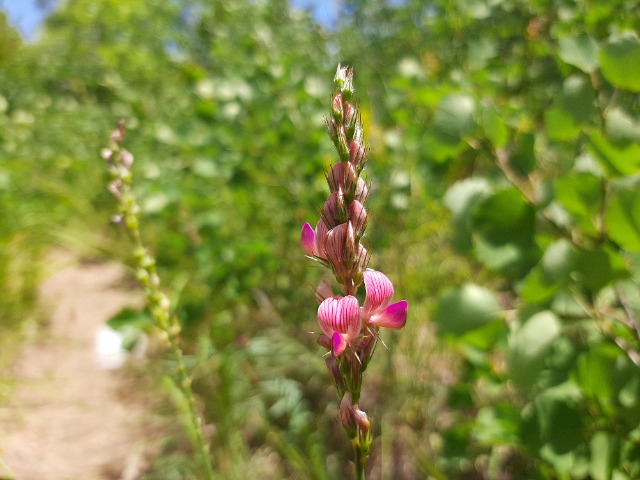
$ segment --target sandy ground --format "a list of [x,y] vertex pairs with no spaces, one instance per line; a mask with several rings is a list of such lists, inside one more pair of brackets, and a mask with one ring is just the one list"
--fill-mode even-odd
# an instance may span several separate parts
[[95,351],[95,340],[97,332],[107,319],[123,307],[141,304],[140,293],[125,290],[122,286],[123,268],[116,263],[69,265],[45,281],[41,289],[41,301],[49,324],[28,343],[8,373],[17,380],[9,405],[0,405],[0,457],[13,473],[16,480],[133,480],[139,475],[150,447],[148,417],[145,412],[143,395],[135,392],[133,375],[126,370],[106,370],[98,368]]

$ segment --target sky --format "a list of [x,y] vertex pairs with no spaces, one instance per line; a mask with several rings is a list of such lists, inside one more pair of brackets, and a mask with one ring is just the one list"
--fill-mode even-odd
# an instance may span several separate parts
[[[36,33],[38,27],[44,18],[44,13],[36,6],[36,0],[0,0],[0,10],[4,10],[8,15],[10,23],[19,29],[25,39],[33,39]],[[331,25],[335,21],[337,13],[337,0],[291,0],[292,5],[301,8],[307,8],[311,9],[313,17],[320,23],[324,25]]]

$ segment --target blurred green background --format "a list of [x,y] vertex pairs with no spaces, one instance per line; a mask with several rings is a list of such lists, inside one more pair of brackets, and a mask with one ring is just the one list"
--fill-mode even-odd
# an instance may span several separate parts
[[[335,24],[322,25],[284,0],[66,0],[55,5],[35,39],[25,41],[0,11],[0,323],[0,350],[7,357],[24,322],[34,318],[35,289],[47,269],[45,254],[60,246],[89,259],[115,258],[132,263],[125,234],[109,223],[114,208],[100,151],[118,119],[125,118],[145,239],[158,257],[160,274],[179,308],[190,363],[207,422],[216,426],[211,445],[214,467],[222,478],[349,478],[350,449],[337,423],[337,401],[312,331],[317,330],[313,289],[324,273],[305,258],[298,244],[302,223],[314,222],[328,191],[323,173],[337,159],[324,127],[336,64],[352,64],[370,155],[365,177],[371,182],[367,243],[373,255],[370,266],[386,273],[410,306],[407,327],[385,335],[366,376],[363,405],[375,422],[370,478],[553,479],[640,479],[640,188],[640,41],[640,2],[628,0],[433,0],[343,0]],[[184,441],[170,442],[145,479],[198,478]]]

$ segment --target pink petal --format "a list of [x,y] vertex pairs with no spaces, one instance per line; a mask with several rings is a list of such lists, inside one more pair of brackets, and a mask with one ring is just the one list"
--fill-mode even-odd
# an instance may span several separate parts
[[358,300],[352,296],[341,297],[336,296],[325,299],[320,305],[318,309],[318,320],[321,328],[327,336],[332,337],[335,332],[346,335],[349,339],[353,339],[360,333],[361,325],[360,314]]
[[305,223],[302,229],[300,240],[300,243],[302,247],[309,255],[313,256],[317,256],[316,241],[316,236],[314,231],[309,223]]
[[368,195],[368,189],[366,185],[366,183],[361,177],[359,178],[358,178],[356,190],[355,199],[359,201],[360,203],[364,204]]
[[347,256],[347,245],[348,225],[345,223],[329,230],[325,245],[325,251],[327,259],[338,273],[345,274],[345,260]]
[[363,307],[365,318],[375,314],[389,305],[394,293],[393,285],[389,279],[382,273],[371,269],[368,269],[363,272],[366,291],[365,301]]
[[315,296],[319,304],[326,299],[334,296],[332,289],[330,285],[327,281],[323,279],[319,284],[316,290]]
[[322,210],[322,218],[329,229],[332,228],[342,223],[346,222],[348,216],[346,210],[344,195],[342,188],[339,188],[338,191],[332,192],[324,203]]
[[332,337],[332,352],[333,356],[338,356],[343,353],[346,348],[348,344],[346,340],[337,332],[335,332]]
[[326,224],[320,219],[316,225],[315,234],[315,244],[316,252],[317,256],[321,258],[326,259],[325,246],[328,230]]
[[345,162],[340,162],[333,165],[327,179],[331,191],[334,192],[340,188],[344,191],[350,191],[355,183],[357,177],[353,166]]
[[382,313],[373,316],[368,319],[368,323],[372,324],[376,326],[388,328],[396,330],[403,328],[405,326],[408,312],[408,304],[406,300],[403,300],[388,306]]

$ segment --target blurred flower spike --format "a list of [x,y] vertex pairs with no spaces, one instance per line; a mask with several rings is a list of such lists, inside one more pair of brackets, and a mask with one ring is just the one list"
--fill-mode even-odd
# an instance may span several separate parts
[[[330,117],[325,120],[329,135],[335,146],[339,159],[330,169],[326,177],[330,192],[321,209],[314,228],[309,222],[303,225],[299,243],[308,256],[329,269],[342,290],[341,294],[334,294],[329,283],[323,280],[316,291],[316,297],[320,304],[317,312],[318,320],[322,332],[318,338],[318,343],[329,351],[326,363],[341,400],[341,422],[354,447],[356,478],[364,478],[364,466],[371,446],[370,421],[366,413],[359,408],[363,374],[372,356],[379,337],[379,327],[399,330],[406,324],[408,309],[407,300],[391,303],[394,293],[393,283],[381,272],[368,268],[371,255],[362,243],[369,218],[366,203],[370,189],[361,177],[367,162],[367,150],[364,139],[362,122],[354,96],[353,68],[338,66],[335,77],[336,93],[331,97]],[[362,306],[356,297],[359,287],[364,283],[366,293]]]

